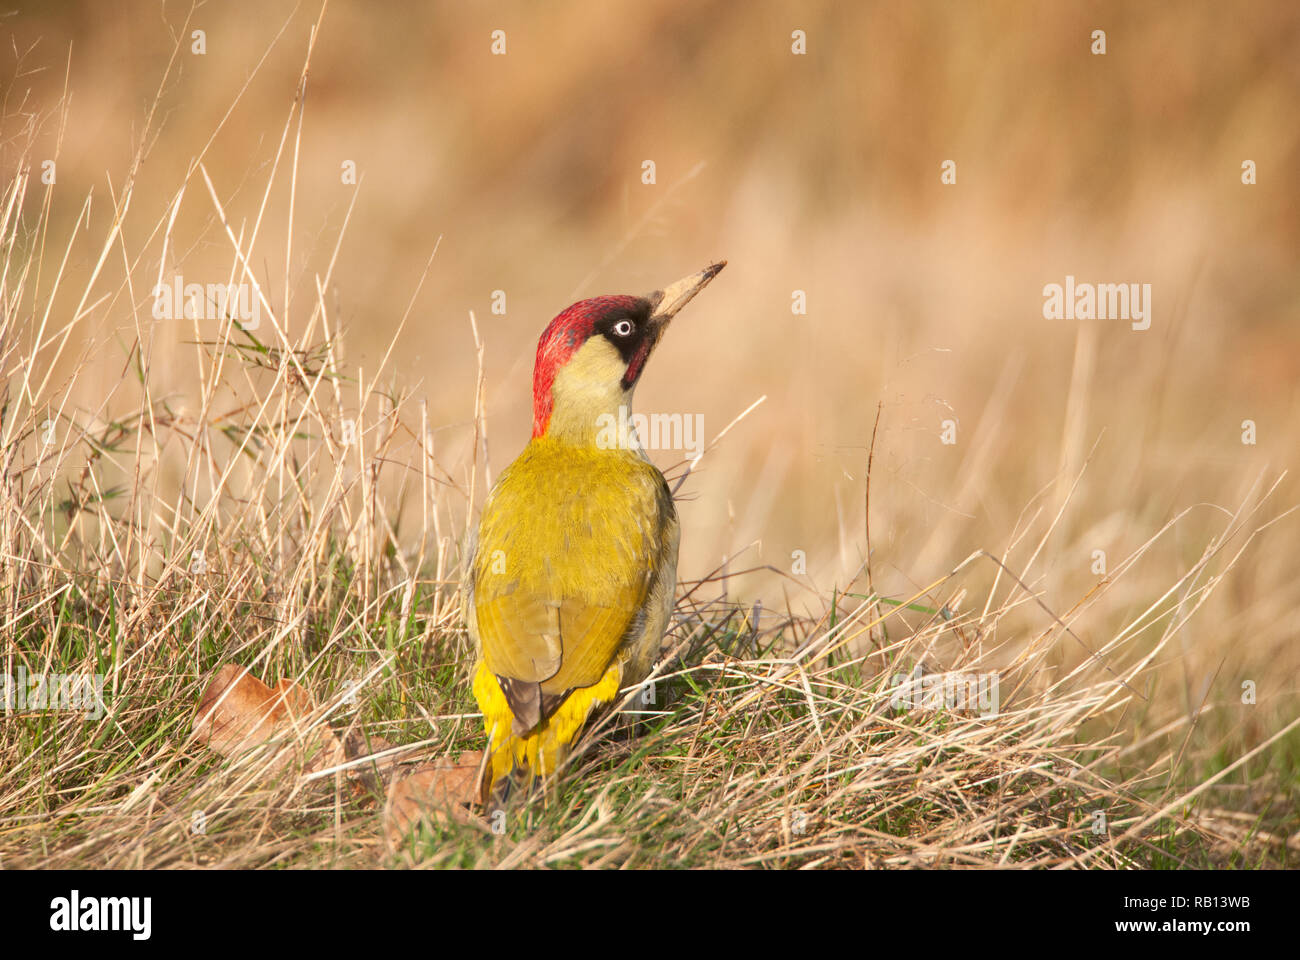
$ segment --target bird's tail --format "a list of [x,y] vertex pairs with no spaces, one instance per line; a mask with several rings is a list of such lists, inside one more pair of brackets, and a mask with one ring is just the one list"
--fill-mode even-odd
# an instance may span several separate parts
[[482,794],[487,809],[493,809],[494,800],[504,804],[504,799],[521,786],[528,787],[537,776],[551,776],[564,761],[572,745],[592,711],[617,697],[623,672],[622,664],[616,661],[609,668],[599,682],[589,687],[576,688],[567,694],[553,712],[527,733],[520,735],[514,732],[514,717],[498,680],[481,661],[473,682],[473,692],[483,712],[489,757],[485,768]]

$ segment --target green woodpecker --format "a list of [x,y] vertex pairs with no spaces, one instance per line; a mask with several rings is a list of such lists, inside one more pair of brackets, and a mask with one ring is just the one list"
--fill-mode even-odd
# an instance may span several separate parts
[[628,423],[632,394],[649,357],[673,317],[724,267],[725,260],[647,296],[604,296],[577,302],[555,317],[540,337],[533,374],[533,436],[519,457],[500,476],[485,502],[466,568],[464,613],[478,655],[472,689],[482,710],[489,744],[483,795],[504,796],[513,779],[553,774],[594,708],[615,700],[620,689],[642,681],[656,661],[674,601],[679,528],[670,490],[633,435],[611,443],[609,423]]

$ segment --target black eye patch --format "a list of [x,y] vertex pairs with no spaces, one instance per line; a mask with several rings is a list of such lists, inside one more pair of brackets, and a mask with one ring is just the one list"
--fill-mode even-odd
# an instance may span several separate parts
[[595,332],[605,337],[618,351],[624,363],[630,363],[644,340],[649,325],[650,303],[642,299],[633,308],[619,307],[602,316],[595,325]]

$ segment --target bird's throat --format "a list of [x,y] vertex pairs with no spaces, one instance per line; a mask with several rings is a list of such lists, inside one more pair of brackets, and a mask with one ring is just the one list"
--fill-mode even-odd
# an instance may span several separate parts
[[[544,400],[550,402],[548,416],[535,416],[535,435],[584,446],[595,447],[604,443],[609,436],[610,425],[620,423],[620,407],[625,420],[631,404],[633,390],[623,388],[622,381],[625,366],[617,351],[602,339],[589,341],[561,368],[555,373],[548,396]],[[538,425],[544,427],[539,433],[536,429]]]

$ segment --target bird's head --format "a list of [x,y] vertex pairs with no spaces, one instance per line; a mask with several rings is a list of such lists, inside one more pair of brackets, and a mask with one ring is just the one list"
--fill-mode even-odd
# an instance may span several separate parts
[[534,437],[553,436],[585,437],[594,431],[601,414],[617,412],[619,405],[627,405],[649,357],[673,317],[726,265],[724,260],[655,292],[642,296],[602,296],[576,302],[553,319],[539,339],[534,374]]

